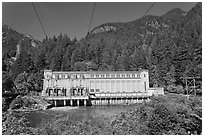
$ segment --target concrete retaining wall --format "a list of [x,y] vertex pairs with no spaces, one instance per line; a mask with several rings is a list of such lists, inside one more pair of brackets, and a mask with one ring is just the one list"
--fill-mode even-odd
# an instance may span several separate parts
[[149,88],[148,91],[148,95],[152,96],[150,95],[157,95],[155,96],[160,95],[164,95],[164,88]]

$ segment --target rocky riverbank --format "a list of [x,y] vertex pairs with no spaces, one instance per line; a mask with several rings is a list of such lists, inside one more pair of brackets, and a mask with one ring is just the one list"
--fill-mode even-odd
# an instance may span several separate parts
[[[30,133],[26,131],[30,131],[30,128],[26,126],[27,123],[25,118],[24,115],[21,115],[22,110],[23,111],[25,112],[26,110],[27,112],[32,111],[36,111],[45,109],[49,106],[52,105],[48,103],[40,97],[36,96],[18,96],[14,99],[13,99],[9,106],[7,110],[2,112],[2,133],[5,134],[30,134]],[[16,130],[17,129],[19,130]]]
[[45,101],[40,97],[34,96],[17,96],[11,103],[9,106],[9,110],[7,111],[32,111],[45,109],[49,106],[52,104],[50,104]]

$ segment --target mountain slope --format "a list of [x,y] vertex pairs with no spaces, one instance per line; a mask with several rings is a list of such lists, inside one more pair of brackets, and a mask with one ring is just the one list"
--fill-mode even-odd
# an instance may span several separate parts
[[[173,9],[161,16],[148,15],[130,22],[122,23],[106,23],[96,27],[84,38],[78,41],[75,39],[71,40],[66,34],[64,35],[60,34],[58,37],[48,38],[44,39],[42,43],[37,44],[38,46],[32,46],[33,39],[30,37],[5,28],[10,33],[14,33],[10,36],[12,40],[8,40],[11,44],[7,44],[8,35],[5,31],[3,34],[3,56],[8,54],[13,58],[16,54],[16,45],[20,44],[25,54],[26,55],[21,55],[21,58],[16,60],[17,64],[14,64],[12,69],[8,69],[6,70],[17,74],[25,70],[31,73],[36,73],[33,71],[47,69],[62,71],[70,71],[81,70],[85,71],[90,70],[101,70],[99,71],[110,70],[115,71],[124,70],[135,71],[141,69],[148,69],[150,76],[150,85],[161,85],[184,84],[182,77],[191,76],[202,77],[202,28],[201,30],[202,22],[202,3],[197,3],[192,9],[186,12],[180,9]],[[22,59],[30,56],[34,67],[30,63],[30,68],[34,68],[27,70],[26,67],[26,63],[25,63],[21,70],[14,66],[22,66],[22,62],[27,62],[31,59],[27,60]]]
[[31,36],[20,33],[9,27],[8,25],[4,24],[3,23],[2,30],[2,48],[3,66],[6,66],[2,69],[5,70],[6,70],[10,68],[13,63],[14,65],[14,63],[22,52],[26,52],[31,55],[34,56],[34,54],[36,50],[40,44],[40,41],[33,39]]
[[3,23],[2,30],[2,51],[3,57],[6,56],[11,57],[15,57],[17,53],[15,53],[21,49],[19,48],[23,49],[25,48],[27,50],[32,47],[36,47],[40,42],[40,41],[33,39],[31,36],[20,33],[9,27],[8,25],[4,24]]
[[[177,83],[182,83],[182,77],[187,76],[201,76],[201,54],[202,48],[201,41],[202,9],[201,3],[197,3],[190,11],[185,12],[180,9],[174,9],[161,16],[155,16],[149,15],[131,22],[123,23],[106,23],[94,28],[88,36],[80,41],[81,45],[80,47],[84,49],[88,48],[89,51],[84,53],[84,58],[79,60],[75,59],[77,61],[85,61],[87,60],[97,64],[99,70],[137,70],[140,68],[144,68],[149,69],[152,83],[168,84],[169,78],[167,77],[174,77]],[[94,52],[100,49],[103,53]],[[85,55],[93,53],[87,57]]]

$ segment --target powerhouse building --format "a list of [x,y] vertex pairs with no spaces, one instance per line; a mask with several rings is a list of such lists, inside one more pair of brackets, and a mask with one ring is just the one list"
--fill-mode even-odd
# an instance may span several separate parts
[[45,70],[44,73],[44,78],[42,96],[80,96],[90,94],[95,94],[122,93],[132,93],[130,92],[147,94],[148,93],[149,85],[149,75],[147,70],[133,71],[80,71],[76,71],[70,72],[72,71],[57,71]]

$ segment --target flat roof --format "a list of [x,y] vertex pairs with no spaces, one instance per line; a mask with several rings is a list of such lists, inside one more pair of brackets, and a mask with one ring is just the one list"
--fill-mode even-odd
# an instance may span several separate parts
[[91,74],[95,74],[108,73],[139,73],[144,71],[148,72],[148,70],[142,69],[144,70],[134,71],[59,71],[45,70],[46,71],[50,71],[54,73],[63,73],[78,74],[87,74],[87,73]]

